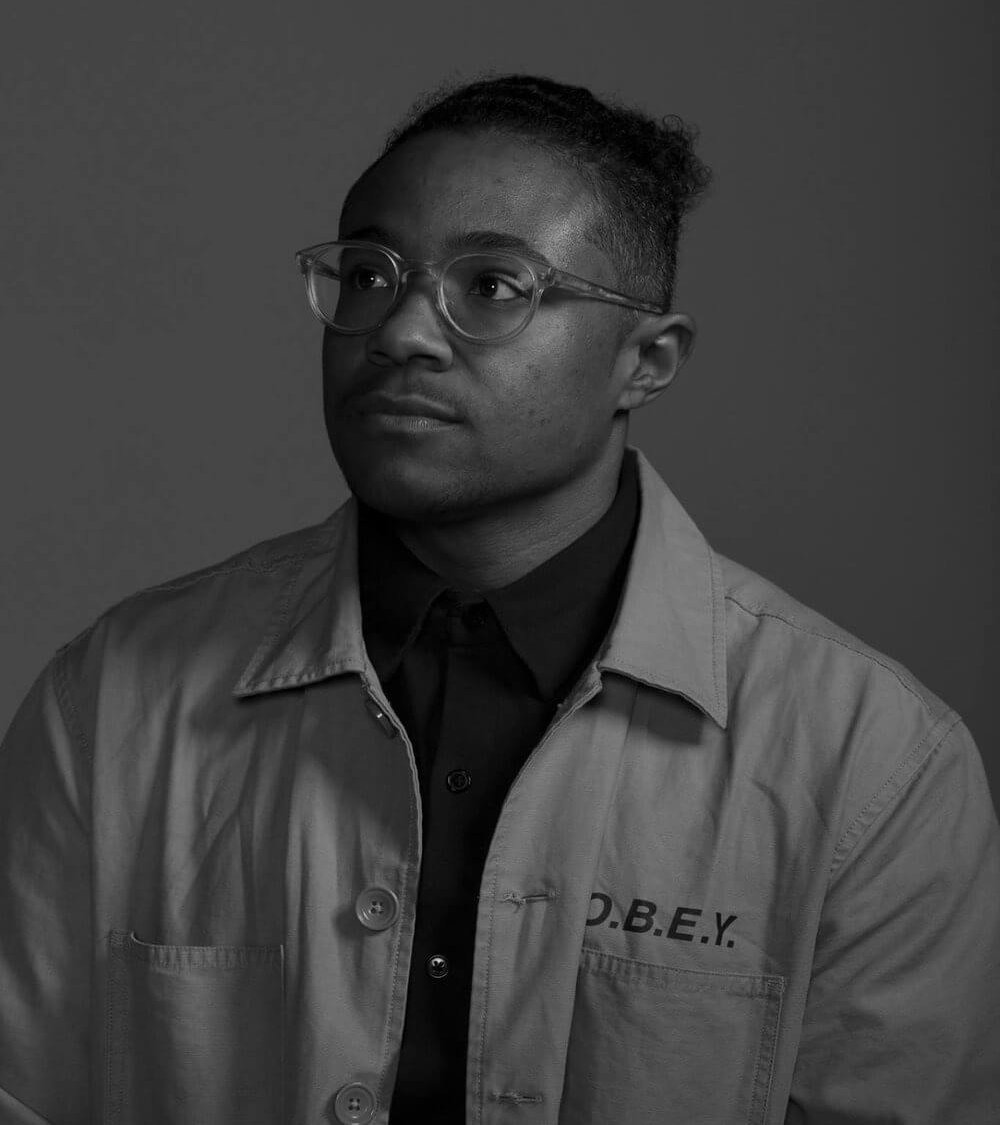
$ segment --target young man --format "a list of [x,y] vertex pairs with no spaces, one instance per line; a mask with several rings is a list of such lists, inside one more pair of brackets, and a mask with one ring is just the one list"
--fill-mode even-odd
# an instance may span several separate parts
[[960,718],[907,671],[711,548],[647,460],[626,442],[629,413],[662,394],[691,350],[693,323],[669,308],[681,219],[709,178],[686,131],[543,79],[512,76],[462,87],[420,108],[348,193],[337,240],[299,253],[313,309],[324,322],[325,416],[334,454],[354,495],[326,521],[120,603],[57,654],[17,713],[0,757],[0,1121],[28,1123],[485,1123],[977,1123],[997,1120],[1000,838],[978,752]]

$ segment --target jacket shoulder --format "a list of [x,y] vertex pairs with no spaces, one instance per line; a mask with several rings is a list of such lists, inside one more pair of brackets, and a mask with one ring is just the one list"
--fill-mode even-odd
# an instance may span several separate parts
[[728,690],[737,739],[742,723],[750,730],[768,730],[756,767],[769,777],[797,777],[841,831],[845,849],[858,838],[859,826],[867,826],[898,801],[932,760],[968,758],[963,768],[978,769],[976,746],[965,733],[952,738],[954,730],[966,731],[960,716],[903,664],[868,644],[753,571],[719,555],[726,600]]
[[111,613],[133,601],[154,596],[159,593],[194,587],[242,572],[267,574],[296,563],[324,548],[329,539],[329,530],[335,516],[331,515],[324,521],[257,542],[220,561],[140,590],[128,596],[104,612]]
[[741,648],[748,646],[751,654],[781,665],[789,676],[800,670],[798,678],[814,676],[803,681],[814,688],[833,687],[840,676],[850,683],[904,696],[933,723],[951,709],[907,667],[799,600],[771,581],[743,565],[716,553],[721,571],[734,657],[739,658]]
[[59,649],[51,663],[70,689],[89,696],[97,682],[110,680],[122,686],[216,673],[235,677],[268,626],[285,589],[296,579],[306,561],[331,549],[331,532],[342,507],[322,522],[262,540],[215,563],[137,591],[106,609],[95,621]]

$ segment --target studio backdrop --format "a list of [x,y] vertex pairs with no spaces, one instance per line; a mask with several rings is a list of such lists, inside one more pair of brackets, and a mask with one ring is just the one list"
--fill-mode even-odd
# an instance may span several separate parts
[[443,81],[511,71],[544,74],[700,127],[699,152],[715,171],[714,189],[693,216],[682,244],[677,307],[694,315],[701,332],[692,359],[659,401],[632,417],[631,433],[718,551],[749,566],[909,669],[967,720],[1000,793],[993,565],[996,296],[992,61],[997,9],[982,2],[553,3],[352,5],[339,3],[71,4],[23,4],[5,16],[0,65],[3,115],[0,478],[3,548],[0,552],[0,728],[54,650],[131,592],[214,562],[254,542],[324,518],[347,494],[326,443],[321,411],[320,327],[308,311],[292,252],[336,235],[341,199],[415,97]]

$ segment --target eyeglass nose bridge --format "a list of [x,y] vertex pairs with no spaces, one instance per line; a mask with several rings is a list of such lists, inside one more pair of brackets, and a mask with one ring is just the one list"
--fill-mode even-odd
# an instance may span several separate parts
[[520,325],[515,330],[499,336],[490,338],[480,337],[470,333],[461,327],[448,307],[445,293],[444,278],[447,269],[461,254],[452,256],[437,262],[430,260],[404,259],[394,252],[385,251],[392,261],[396,276],[396,290],[389,306],[377,324],[370,331],[380,330],[396,315],[409,288],[409,276],[414,273],[427,273],[432,282],[431,302],[443,325],[466,340],[482,343],[499,343],[509,339],[523,331],[535,313],[544,285],[536,283],[532,296],[531,309]]
[[441,281],[443,273],[441,264],[433,261],[412,259],[400,260],[395,263],[397,276],[396,291],[390,306],[381,320],[382,325],[397,312],[409,290],[409,278],[412,273],[427,273],[432,284],[432,303],[439,314],[449,326],[452,321],[444,307]]
[[427,273],[436,284],[442,272],[441,267],[442,263],[426,260],[407,259],[398,261],[397,270],[401,284],[404,284],[411,273],[418,272]]

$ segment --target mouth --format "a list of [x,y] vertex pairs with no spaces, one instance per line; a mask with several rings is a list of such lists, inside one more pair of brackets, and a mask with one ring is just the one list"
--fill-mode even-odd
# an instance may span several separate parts
[[403,433],[426,433],[447,428],[456,425],[454,421],[422,414],[371,411],[362,413],[358,416],[360,425],[364,428]]
[[375,419],[404,428],[427,428],[434,424],[439,425],[457,422],[459,417],[453,409],[434,399],[418,395],[392,395],[382,390],[362,395],[353,405],[353,409],[364,419]]

